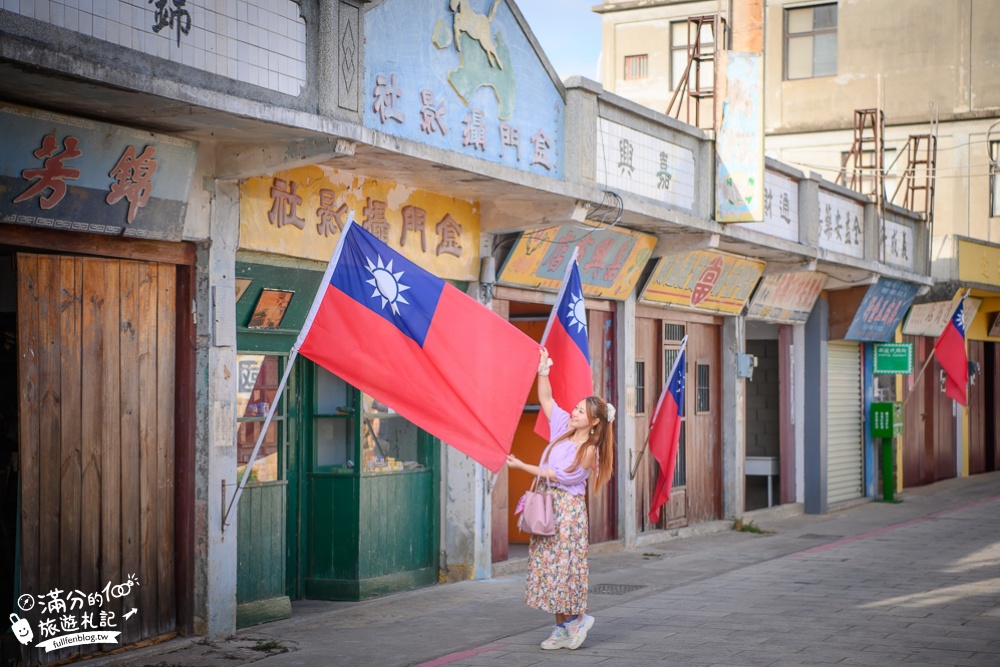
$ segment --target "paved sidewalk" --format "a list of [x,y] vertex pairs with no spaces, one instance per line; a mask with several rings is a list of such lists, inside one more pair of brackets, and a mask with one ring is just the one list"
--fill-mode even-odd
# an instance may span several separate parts
[[[91,663],[170,667],[244,664],[253,660],[255,667],[302,665],[434,665],[514,667],[545,664],[674,665],[693,667],[716,665],[920,665],[1000,666],[1000,472],[938,483],[906,492],[902,504],[864,503],[820,517],[769,511],[748,514],[757,525],[775,533],[762,535],[731,531],[720,522],[693,530],[695,537],[668,540],[629,551],[598,549],[591,557],[591,587],[591,612],[598,620],[585,644],[576,651],[540,651],[538,644],[549,634],[551,617],[523,605],[523,571],[486,582],[467,582],[429,588],[362,603],[296,603],[294,618],[241,631],[239,641],[207,645],[185,640]],[[289,651],[277,654],[252,649],[272,641]]]

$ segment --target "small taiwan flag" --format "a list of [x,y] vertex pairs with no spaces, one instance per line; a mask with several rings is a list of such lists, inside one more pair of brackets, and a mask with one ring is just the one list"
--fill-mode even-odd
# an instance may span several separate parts
[[[590,364],[587,324],[587,318],[581,281],[575,252],[542,337],[541,345],[546,348],[553,363],[549,375],[554,402],[570,413],[579,401],[593,394],[593,381]],[[540,411],[533,431],[548,441],[554,436],[562,434],[550,434],[548,421]]]
[[945,394],[963,406],[967,405],[968,363],[965,343],[964,296],[954,311],[953,315],[936,342],[934,348],[938,361],[946,373]]
[[660,520],[660,508],[670,497],[677,459],[683,412],[685,389],[685,352],[687,337],[685,337],[659,399],[651,421],[649,436],[649,451],[659,464],[660,470],[655,487],[648,517],[655,524]]

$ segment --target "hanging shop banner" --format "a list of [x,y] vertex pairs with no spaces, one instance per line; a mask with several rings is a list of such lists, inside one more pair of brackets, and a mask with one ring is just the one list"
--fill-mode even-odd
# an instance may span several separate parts
[[647,302],[685,307],[726,314],[739,314],[753,290],[765,267],[765,263],[714,251],[701,250],[684,254],[662,257],[642,293],[641,299]]
[[621,300],[627,299],[632,293],[656,243],[656,237],[618,228],[612,229],[589,228],[573,224],[522,233],[501,270],[498,281],[503,284],[558,291],[574,247],[579,249],[578,260],[584,295],[601,298]]
[[874,345],[873,375],[897,375],[901,374],[908,375],[914,372],[913,354],[913,343],[878,343]]
[[173,241],[181,241],[183,234],[183,222],[196,160],[196,144],[188,140],[7,104],[0,107],[0,222],[44,228]]
[[873,342],[884,342],[892,339],[907,310],[910,306],[919,289],[918,285],[885,278],[881,278],[877,283],[869,287],[859,307],[845,336],[846,340]]
[[[941,334],[957,307],[958,298],[952,300],[912,305],[906,319],[901,332],[905,335],[937,337]],[[966,299],[964,310],[964,316],[966,332],[977,313],[982,302],[980,298],[970,297]]]
[[349,211],[353,211],[355,220],[385,243],[401,252],[410,260],[441,278],[464,281],[477,280],[479,263],[479,208],[472,202],[406,187],[391,182],[365,178],[326,167],[315,165],[246,181],[241,184],[240,213],[240,248],[328,262],[335,248]]
[[738,223],[733,224],[794,242],[799,242],[798,190],[799,184],[797,180],[772,170],[765,171],[763,203],[764,222]]
[[753,296],[748,307],[747,316],[790,324],[801,324],[806,322],[816,301],[820,295],[827,278],[826,274],[810,271],[803,271],[766,276],[762,279]]
[[763,55],[758,53],[747,53],[723,50],[716,53],[717,65],[724,74],[716,79],[722,103],[717,106],[716,171],[716,219],[720,222],[733,222],[764,221],[764,176],[765,172],[763,102]]

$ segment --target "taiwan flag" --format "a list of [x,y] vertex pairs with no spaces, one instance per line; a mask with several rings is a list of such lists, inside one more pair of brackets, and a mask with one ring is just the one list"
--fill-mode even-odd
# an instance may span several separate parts
[[659,398],[653,415],[648,438],[650,452],[659,464],[660,468],[648,516],[653,525],[659,521],[661,507],[670,497],[677,458],[682,421],[685,390],[685,358],[686,336]]
[[504,465],[538,365],[538,344],[485,306],[406,259],[353,221],[347,222],[295,347],[301,354],[380,401],[417,426],[463,452],[495,473]]
[[[544,332],[541,343],[547,350],[552,361],[549,378],[555,403],[570,413],[579,401],[593,394],[593,381],[590,363],[586,313],[582,285],[575,254],[574,254]],[[533,431],[548,441],[551,437],[548,421],[540,411]]]
[[966,407],[967,403],[968,363],[965,343],[964,296],[960,301],[953,315],[936,342],[934,347],[934,351],[940,364],[946,373],[946,395]]

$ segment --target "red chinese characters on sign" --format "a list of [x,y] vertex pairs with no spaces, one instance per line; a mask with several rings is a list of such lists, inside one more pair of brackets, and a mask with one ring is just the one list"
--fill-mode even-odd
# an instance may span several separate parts
[[[78,149],[78,138],[68,135],[63,141],[62,152],[57,152],[58,145],[55,134],[48,134],[43,138],[41,147],[33,152],[36,158],[45,158],[41,168],[24,170],[20,173],[24,179],[35,183],[13,200],[13,203],[19,203],[40,195],[40,208],[47,210],[53,208],[62,200],[67,191],[66,179],[75,180],[80,176],[80,170],[64,166],[64,162],[82,156],[82,151]],[[49,195],[41,195],[46,190],[50,190]]]
[[614,245],[616,239],[609,237],[600,241],[596,246],[590,260],[585,265],[582,272],[583,274],[590,273],[593,279],[597,279],[605,266],[607,256]]
[[297,194],[297,184],[293,181],[287,181],[274,177],[270,191],[270,195],[273,199],[272,206],[268,214],[268,218],[271,224],[280,228],[288,224],[293,225],[300,229],[304,228],[305,220],[297,215],[297,208],[302,205],[302,197]]
[[157,163],[155,159],[156,148],[152,146],[146,146],[142,153],[137,156],[135,146],[128,146],[123,153],[109,175],[114,181],[106,198],[108,204],[113,205],[125,198],[129,203],[127,222],[132,223],[139,208],[144,207],[148,202],[152,189],[152,177],[157,169]]
[[692,306],[696,306],[704,300],[709,295],[716,284],[721,274],[724,262],[722,256],[716,256],[704,270],[698,279],[692,291],[690,298],[690,302]]

